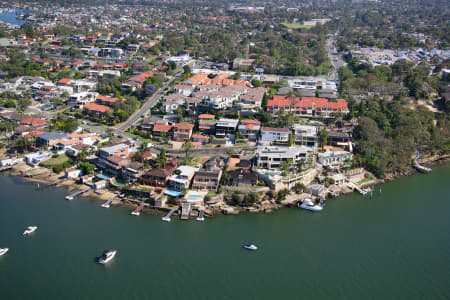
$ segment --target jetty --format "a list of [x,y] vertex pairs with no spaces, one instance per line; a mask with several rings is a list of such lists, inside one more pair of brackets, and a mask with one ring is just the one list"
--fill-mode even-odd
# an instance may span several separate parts
[[12,169],[13,167],[13,165],[8,165],[0,168],[0,172]]
[[358,191],[360,194],[365,195],[368,193],[368,190],[359,188],[357,185],[349,181],[347,181],[347,185],[348,187]]
[[205,220],[204,215],[204,210],[199,210],[199,214],[197,218],[195,219],[198,221],[203,221]]
[[424,166],[419,163],[419,159],[420,155],[418,151],[416,149],[414,163],[414,168],[420,172],[427,173],[432,171],[432,169]]
[[181,206],[181,214],[180,219],[184,220],[188,220],[192,209],[191,204],[187,203],[182,203]]
[[113,200],[117,198],[118,196],[119,198],[119,194],[115,194],[115,195],[109,198],[106,202],[101,205],[101,207],[105,208],[109,208]]
[[171,218],[172,214],[178,209],[171,209],[167,215],[162,218],[162,221],[169,222],[171,221]]
[[142,203],[132,212],[130,213],[133,215],[138,216],[140,215],[140,211],[144,208],[144,202],[140,202]]
[[92,188],[87,188],[83,190],[80,190],[71,194],[66,196],[65,199],[68,200],[72,200],[77,196],[82,194],[90,190]]

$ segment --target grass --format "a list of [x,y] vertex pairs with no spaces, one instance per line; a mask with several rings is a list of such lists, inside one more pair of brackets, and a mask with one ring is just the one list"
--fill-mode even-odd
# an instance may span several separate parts
[[368,178],[364,178],[358,182],[357,185],[359,186],[365,183],[372,181],[372,179]]
[[313,25],[306,25],[296,22],[289,23],[287,22],[283,22],[282,25],[288,28],[293,29],[308,29],[313,27]]
[[62,154],[55,158],[51,158],[42,162],[42,166],[46,167],[51,168],[55,166],[60,165],[64,163],[70,159],[65,155],[67,154]]
[[214,191],[208,191],[207,196],[210,197],[214,197],[218,194]]

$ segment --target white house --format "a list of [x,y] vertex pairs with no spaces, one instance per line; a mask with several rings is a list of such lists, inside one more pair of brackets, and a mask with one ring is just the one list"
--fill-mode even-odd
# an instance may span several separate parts
[[289,138],[290,130],[286,128],[278,128],[266,127],[262,127],[261,130],[261,141],[270,142],[288,142]]

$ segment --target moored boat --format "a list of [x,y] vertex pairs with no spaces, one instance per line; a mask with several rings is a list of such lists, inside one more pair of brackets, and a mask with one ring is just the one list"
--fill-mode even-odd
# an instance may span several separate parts
[[323,205],[321,204],[316,204],[310,199],[304,199],[301,203],[301,205],[299,202],[298,207],[300,208],[312,211],[322,211],[323,209]]
[[9,248],[0,248],[0,256],[1,256],[5,254],[9,251]]

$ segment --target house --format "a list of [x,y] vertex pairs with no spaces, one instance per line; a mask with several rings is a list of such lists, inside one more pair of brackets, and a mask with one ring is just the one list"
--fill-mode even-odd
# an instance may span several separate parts
[[350,133],[340,131],[332,130],[327,130],[328,140],[328,145],[339,146],[344,146],[348,145],[349,142],[351,142],[351,137]]
[[100,117],[106,116],[106,112],[110,110],[111,108],[107,106],[94,103],[88,103],[83,106],[83,112],[88,115],[88,116],[102,118]]
[[219,186],[220,180],[222,175],[223,161],[221,158],[214,157],[207,162],[202,168],[201,170],[196,173],[192,185],[192,189],[197,190],[206,190],[217,191]]
[[307,186],[307,193],[308,193],[314,196],[319,196],[317,197],[323,196],[324,192],[325,192],[325,188],[323,185],[319,184],[311,184]]
[[129,147],[127,144],[123,143],[119,143],[117,144],[104,146],[99,149],[98,152],[98,156],[101,158],[107,158],[111,156],[127,157],[129,153]]
[[21,120],[19,122],[21,125],[28,126],[34,129],[42,129],[42,128],[46,127],[46,122],[44,119],[32,117],[28,117]]
[[67,139],[67,134],[58,132],[47,132],[36,136],[36,146],[39,147],[45,147],[49,148],[54,146],[62,139]]
[[156,168],[150,170],[143,174],[141,178],[141,182],[147,185],[154,186],[166,186],[166,184],[170,176],[172,175],[172,171],[169,169],[164,169]]
[[125,101],[124,99],[120,99],[118,98],[101,95],[99,93],[96,98],[96,102],[101,105],[112,107],[117,103],[121,103]]
[[24,157],[25,162],[29,165],[33,166],[37,165],[43,160],[48,158],[52,156],[54,154],[51,152],[35,152],[37,153],[26,154]]
[[177,141],[183,141],[188,140],[191,138],[194,125],[189,123],[182,122],[182,123],[175,124],[173,127],[173,139]]
[[71,179],[78,178],[80,176],[81,172],[81,170],[77,169],[66,169],[65,172],[65,178]]
[[280,128],[266,127],[262,127],[261,130],[261,136],[260,140],[266,142],[285,142],[285,143],[289,142],[290,129],[286,128]]
[[327,151],[323,153],[319,153],[317,159],[318,163],[319,163],[324,166],[339,166],[343,164],[347,161],[352,159],[353,158],[353,154],[347,151]]
[[99,180],[101,181],[94,182],[93,185],[92,185],[95,190],[102,189],[106,188],[108,183],[106,180]]
[[223,118],[221,118],[217,121],[216,126],[216,137],[225,137],[234,136],[239,122],[239,120]]
[[209,136],[202,135],[198,134],[194,134],[193,136],[192,134],[192,142],[195,143],[199,143],[203,145],[209,143],[210,139]]
[[97,162],[98,167],[102,168],[106,173],[111,174],[114,176],[118,175],[122,173],[122,169],[125,165],[125,167],[131,163],[131,161],[127,158],[122,157],[114,155],[112,155],[105,159],[98,159]]
[[68,105],[78,109],[83,109],[84,105],[94,102],[96,97],[96,93],[86,92],[81,92],[70,95],[68,102]]
[[228,184],[234,186],[253,186],[257,184],[258,182],[258,178],[257,174],[248,169],[239,168],[234,170],[226,172],[229,179]]
[[190,184],[191,181],[194,176],[194,175],[199,169],[199,168],[188,166],[180,166],[174,171],[175,175],[171,176],[168,180],[168,184],[173,190],[177,191],[181,191],[186,188],[189,188]]
[[215,116],[210,114],[200,114],[198,117],[199,131],[206,134],[214,132],[215,127],[216,123]]
[[317,135],[318,131],[316,126],[304,125],[296,124],[294,127],[295,143],[298,144],[306,146],[315,147],[317,146]]
[[137,125],[137,129],[142,131],[146,131],[150,132],[152,131],[155,124],[168,124],[168,121],[158,117],[154,116],[150,116],[150,117],[145,118],[141,123]]
[[174,86],[173,90],[174,90],[175,93],[178,93],[183,95],[187,97],[189,97],[191,95],[195,88],[193,87],[192,86],[179,84],[179,85]]
[[257,112],[261,111],[261,107],[263,98],[264,98],[265,90],[262,86],[257,88],[248,88],[246,89],[246,93],[240,95],[238,103],[236,105],[237,108],[241,111]]
[[247,139],[250,141],[256,141],[258,137],[260,129],[261,122],[257,120],[246,119],[242,119],[244,120],[241,120],[239,125],[238,127],[239,137],[242,138]]
[[255,60],[253,59],[239,58],[235,58],[233,62],[233,70],[242,69],[247,69],[251,67]]
[[331,117],[340,114],[346,114],[349,112],[347,100],[339,99],[332,101],[325,98],[309,97],[289,97],[281,95],[274,95],[268,102],[267,111],[276,114],[280,112],[290,113],[291,112],[299,116],[314,117]]
[[139,162],[133,162],[133,161],[128,164],[122,166],[122,175],[124,179],[125,183],[133,183],[137,182],[142,175],[144,171],[143,164]]
[[173,126],[172,125],[162,124],[155,124],[152,131],[152,135],[155,136],[168,137],[170,134]]
[[255,158],[256,162],[255,165],[259,168],[271,170],[276,170],[280,168],[282,163],[288,163],[291,167],[295,165],[302,160],[306,160],[308,153],[311,149],[304,147],[287,147],[271,146],[267,146],[257,150]]

